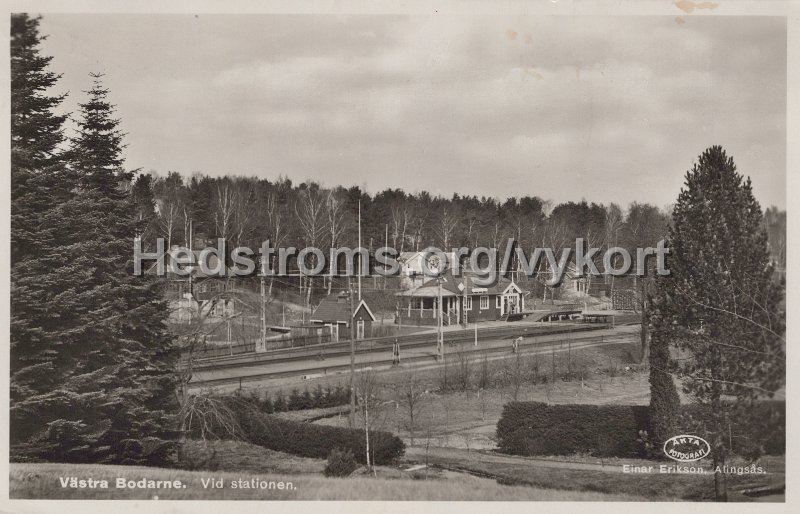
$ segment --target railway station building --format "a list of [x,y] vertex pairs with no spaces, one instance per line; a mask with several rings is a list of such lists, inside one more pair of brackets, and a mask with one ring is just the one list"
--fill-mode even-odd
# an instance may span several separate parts
[[456,277],[448,272],[441,277],[428,280],[419,287],[398,293],[399,305],[397,322],[405,324],[420,325],[432,325],[438,323],[439,305],[439,286],[441,282],[442,319],[444,325],[482,321],[502,320],[511,314],[523,311],[525,306],[525,293],[521,287],[512,280],[501,278],[492,286],[479,286],[467,277]]

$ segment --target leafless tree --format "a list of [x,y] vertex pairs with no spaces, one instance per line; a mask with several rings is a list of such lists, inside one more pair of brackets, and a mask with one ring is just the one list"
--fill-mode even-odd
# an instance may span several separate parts
[[470,385],[471,369],[471,361],[468,354],[460,349],[456,353],[456,363],[457,361],[456,375],[455,379],[458,386],[462,391],[467,391]]
[[400,252],[404,251],[404,247],[406,238],[406,232],[411,220],[411,215],[412,211],[407,201],[404,199],[393,202],[390,208],[392,225],[392,247],[398,249],[398,239],[400,246],[398,250]]
[[482,351],[481,361],[480,372],[478,380],[478,387],[481,389],[488,389],[491,384],[491,380],[488,357],[487,353]]
[[207,323],[207,315],[199,309],[192,310],[189,322],[172,326],[173,336],[179,357],[176,367],[176,374],[178,385],[176,392],[179,407],[178,416],[180,423],[180,437],[183,441],[187,435],[191,434],[203,440],[212,439],[240,438],[242,434],[235,415],[226,402],[214,395],[212,391],[206,390],[193,393],[189,392],[189,384],[192,378],[198,350],[204,345],[211,329]]
[[[327,223],[325,217],[326,195],[322,192],[317,184],[309,183],[307,187],[302,191],[299,200],[295,204],[295,213],[301,229],[303,241],[306,247],[317,247],[321,242],[327,228]],[[306,306],[310,306],[313,283],[312,277],[308,275],[306,291]],[[315,255],[309,254],[308,268],[313,268],[317,264]]]
[[[567,243],[567,227],[561,220],[549,218],[542,228],[542,248],[552,248],[558,260],[560,251]],[[554,289],[546,283],[554,272],[549,265],[547,259],[543,259],[540,263],[540,269],[537,275],[538,279],[543,287],[543,293],[542,302],[544,303],[547,298],[547,292]]]
[[502,372],[505,383],[510,387],[512,400],[514,401],[518,401],[520,391],[526,379],[525,372],[520,352],[518,350],[514,355],[511,363],[505,360]]
[[[346,221],[345,217],[346,209],[345,202],[337,190],[332,190],[327,193],[326,206],[327,227],[330,239],[330,247],[335,248],[339,247],[340,239],[346,228]],[[328,281],[327,294],[331,294],[333,278],[333,274],[335,267],[335,263],[331,262],[330,267],[331,273]]]
[[370,432],[375,423],[374,417],[376,408],[381,402],[378,392],[379,388],[375,374],[369,370],[362,370],[356,385],[356,395],[358,412],[363,422],[365,437],[365,442],[366,462],[367,468],[372,469],[373,463],[370,452]]
[[217,182],[213,197],[214,220],[216,232],[218,236],[227,241],[233,229],[236,195],[228,180],[222,180]]
[[441,244],[440,248],[446,252],[450,250],[453,243],[453,237],[456,229],[460,222],[460,218],[455,212],[453,208],[443,207],[440,212],[435,231],[438,239],[438,243]]
[[412,219],[413,227],[414,251],[419,251],[425,229],[426,223],[426,217],[425,213],[420,211],[420,209],[416,209]]
[[[624,221],[624,214],[620,206],[614,203],[610,203],[606,208],[605,231],[606,229],[605,240],[608,247],[615,247],[619,245],[619,233],[622,228]],[[611,293],[613,296],[614,286],[614,278],[613,274],[611,277]]]
[[[666,235],[668,228],[668,218],[655,206],[633,202],[629,208],[627,218],[622,230],[626,248],[635,255],[636,248],[643,248],[655,246],[656,242]],[[650,338],[649,331],[649,313],[650,309],[649,298],[655,284],[655,266],[654,259],[650,259],[648,264],[645,268],[646,275],[638,278],[634,275],[634,284],[637,289],[636,293],[638,308],[642,315],[640,332],[641,346],[641,363],[645,363],[648,359]]]
[[[277,248],[281,247],[286,237],[287,233],[286,224],[284,214],[284,205],[278,200],[278,194],[274,191],[269,191],[265,201],[265,210],[267,218],[268,226],[272,247]],[[274,275],[271,275],[267,297],[271,299],[274,283]],[[270,265],[273,263],[266,263]]]
[[399,403],[403,405],[407,414],[407,421],[405,427],[410,434],[412,443],[413,444],[417,421],[421,410],[423,406],[423,400],[427,392],[425,388],[425,384],[414,374],[402,382],[396,390]]
[[234,200],[232,219],[232,235],[233,241],[236,246],[242,246],[245,242],[252,229],[255,218],[255,194],[253,182],[245,179],[240,179],[233,182]]

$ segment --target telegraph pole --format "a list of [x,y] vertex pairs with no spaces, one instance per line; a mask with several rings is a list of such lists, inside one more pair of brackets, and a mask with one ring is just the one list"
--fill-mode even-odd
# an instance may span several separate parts
[[444,362],[444,353],[443,334],[442,319],[443,315],[442,300],[442,296],[441,277],[437,277],[438,295],[438,316],[437,324],[438,328],[437,347],[437,360]]
[[349,287],[349,298],[350,314],[348,320],[350,327],[350,403],[349,426],[351,429],[354,425],[354,420],[356,404],[354,373],[355,375],[355,326],[353,322],[354,302],[352,287]]
[[193,246],[193,233],[192,218],[189,221],[189,252],[191,256],[192,264],[192,268],[190,271],[188,280],[189,286],[189,293],[193,294],[193,282],[192,278],[194,271],[195,265],[194,261]]
[[362,260],[363,256],[360,251],[362,246],[361,225],[361,201],[359,197],[358,210],[358,247],[359,263],[359,267],[357,271],[358,283],[358,297],[359,303],[361,300],[361,271],[363,267],[363,263]]
[[[388,248],[388,224],[386,224],[385,227],[385,248]],[[386,288],[386,284],[387,278],[385,275],[383,278],[383,287],[384,291]]]
[[265,298],[265,282],[264,271],[262,268],[262,274],[260,280],[260,299],[261,303],[260,307],[261,327],[261,346],[263,350],[266,350],[266,321]]
[[462,323],[465,329],[467,329],[468,325],[466,305],[467,295],[467,276],[464,272],[464,277],[462,281],[462,293],[463,293],[461,305],[461,309]]

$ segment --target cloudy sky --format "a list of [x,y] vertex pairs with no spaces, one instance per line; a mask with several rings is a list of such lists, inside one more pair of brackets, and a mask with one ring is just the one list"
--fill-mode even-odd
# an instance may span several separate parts
[[258,175],[272,179],[283,173],[297,182],[312,178],[326,185],[363,185],[371,192],[392,186],[450,196],[453,192],[500,197],[536,195],[556,201],[581,200],[627,204],[634,200],[666,205],[676,199],[685,172],[705,147],[721,143],[733,156],[741,172],[752,177],[756,195],[763,205],[786,206],[786,20],[767,17],[565,17],[257,15],[47,15],[40,26],[49,37],[42,51],[54,57],[51,68],[64,74],[57,89],[71,92],[65,108],[73,111],[89,85],[88,72],[103,72],[127,137],[127,166],[161,172]]

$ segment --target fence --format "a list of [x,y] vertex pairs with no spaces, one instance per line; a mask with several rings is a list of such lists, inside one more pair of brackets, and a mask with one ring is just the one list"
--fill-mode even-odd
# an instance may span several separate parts
[[[315,357],[324,352],[329,357],[338,354],[345,354],[349,352],[349,340],[344,342],[288,347],[268,352],[221,356],[217,358],[210,358],[197,363],[198,367],[214,367],[237,366],[243,364],[256,364],[264,362],[290,361],[294,359]],[[528,336],[574,333],[600,329],[607,327],[608,323],[595,323],[583,325],[562,325],[544,324],[537,326],[510,322],[509,326],[483,328],[479,330],[479,338],[504,338],[523,335]],[[360,352],[389,349],[395,341],[405,347],[421,344],[436,343],[437,332],[422,333],[392,336],[360,340],[356,342],[356,350]],[[475,336],[474,326],[463,330],[451,330],[443,333],[444,343],[456,343],[473,341]]]

